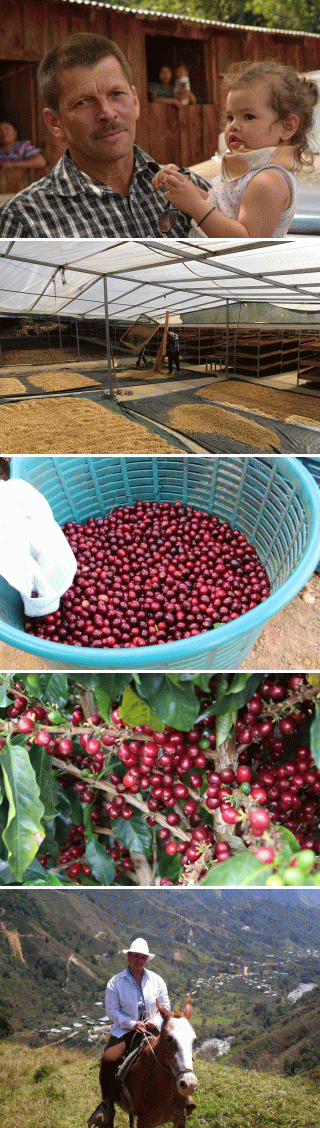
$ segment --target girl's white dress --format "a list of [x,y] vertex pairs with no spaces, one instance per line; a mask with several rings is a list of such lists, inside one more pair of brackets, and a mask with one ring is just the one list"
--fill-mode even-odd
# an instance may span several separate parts
[[[297,186],[295,174],[290,168],[286,168],[272,161],[272,156],[277,152],[276,148],[262,150],[257,150],[250,153],[241,153],[241,157],[249,167],[249,171],[240,176],[231,178],[229,168],[223,160],[220,174],[212,179],[212,185],[207,198],[208,208],[213,207],[229,218],[238,219],[241,201],[243,195],[251,180],[264,168],[275,169],[283,175],[288,185],[290,192],[290,203],[288,208],[280,214],[277,225],[271,237],[285,237],[295,213],[297,204]],[[188,234],[188,238],[208,238],[195,221],[191,219],[191,227]],[[239,155],[227,153],[226,157]]]

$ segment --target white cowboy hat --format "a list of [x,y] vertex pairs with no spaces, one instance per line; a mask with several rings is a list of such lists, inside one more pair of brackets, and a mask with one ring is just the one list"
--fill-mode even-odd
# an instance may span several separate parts
[[149,951],[148,944],[143,938],[139,937],[133,941],[128,949],[123,949],[123,954],[134,953],[140,954],[146,956],[150,959],[154,959],[155,954]]

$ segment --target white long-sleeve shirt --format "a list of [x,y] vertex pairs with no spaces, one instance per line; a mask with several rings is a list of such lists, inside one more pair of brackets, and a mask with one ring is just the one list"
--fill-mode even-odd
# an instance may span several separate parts
[[[114,1021],[111,1032],[114,1037],[121,1037],[134,1027],[139,1018],[139,990],[128,968],[124,970],[111,978],[107,985],[105,997],[106,1013]],[[163,979],[155,973],[145,968],[143,972],[141,985],[146,1012],[146,1020],[151,1021],[160,1031],[162,1020],[156,1004],[156,998],[167,1008],[171,1009],[166,985]]]

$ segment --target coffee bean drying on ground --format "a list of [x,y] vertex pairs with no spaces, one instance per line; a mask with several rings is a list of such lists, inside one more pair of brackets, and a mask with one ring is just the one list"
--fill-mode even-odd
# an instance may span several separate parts
[[264,601],[270,594],[269,580],[257,554],[244,535],[217,517],[177,502],[138,501],[133,505],[118,508],[103,518],[90,517],[84,525],[68,521],[62,529],[77,559],[77,572],[72,585],[63,597],[58,612],[25,621],[27,633],[59,643],[98,648],[133,648],[170,642],[198,635],[235,619]]

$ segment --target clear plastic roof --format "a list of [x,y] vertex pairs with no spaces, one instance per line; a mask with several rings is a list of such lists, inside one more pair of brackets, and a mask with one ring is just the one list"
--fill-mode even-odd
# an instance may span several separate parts
[[171,240],[0,240],[0,314],[16,314],[59,315],[89,319],[105,316],[105,289],[107,293],[109,319],[134,321],[144,313],[162,320],[167,310],[175,317],[209,309],[231,302],[260,301],[307,310],[320,310],[320,238],[288,238],[282,241],[224,240],[175,241]]

